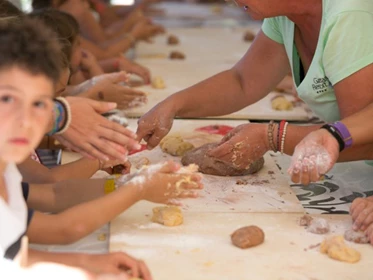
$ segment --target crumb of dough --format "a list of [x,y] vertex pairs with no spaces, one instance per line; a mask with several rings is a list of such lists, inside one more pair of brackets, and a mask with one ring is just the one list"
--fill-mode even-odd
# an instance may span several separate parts
[[107,237],[108,236],[104,233],[100,234],[99,234],[97,238],[97,240],[102,241],[106,241]]
[[320,248],[320,252],[324,254],[327,254],[330,258],[341,261],[351,263],[355,263],[361,260],[361,254],[356,250],[350,247],[349,247],[345,244],[343,236],[333,236],[327,238],[321,243]]
[[279,111],[289,111],[293,109],[293,103],[289,101],[282,95],[278,95],[273,98],[271,102],[272,109]]
[[165,82],[164,81],[162,77],[158,76],[157,76],[153,78],[152,83],[152,87],[155,89],[162,89],[166,88]]
[[308,227],[313,219],[310,215],[306,215],[302,216],[299,220],[299,225],[302,226],[306,226]]
[[153,213],[152,222],[158,223],[169,227],[181,225],[183,222],[183,216],[181,211],[179,207],[173,206],[161,206],[153,208]]

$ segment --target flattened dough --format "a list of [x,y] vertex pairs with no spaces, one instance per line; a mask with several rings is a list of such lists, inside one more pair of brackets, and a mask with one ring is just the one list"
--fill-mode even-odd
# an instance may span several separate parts
[[356,250],[350,247],[349,247],[345,244],[343,236],[331,236],[333,237],[326,238],[322,243],[320,247],[320,252],[324,254],[327,254],[330,258],[341,261],[351,263],[355,263],[359,261],[361,257],[360,253]]
[[262,158],[252,164],[246,169],[238,169],[230,163],[224,162],[218,159],[208,156],[207,152],[212,149],[218,145],[218,143],[209,143],[211,144],[206,144],[196,149],[192,150],[188,152],[183,156],[181,161],[183,165],[195,164],[199,166],[199,172],[206,174],[221,176],[240,176],[252,174],[257,172],[263,167],[264,163],[264,159]]
[[289,111],[293,109],[293,105],[292,102],[288,101],[284,96],[280,95],[272,99],[271,103],[272,109],[280,111]]
[[178,135],[169,135],[164,138],[160,143],[160,148],[161,146],[162,151],[174,156],[183,156],[186,152],[191,150],[195,147],[190,143],[186,141],[183,140],[182,136]]
[[158,76],[156,78],[155,76],[153,80],[152,81],[152,87],[156,89],[162,89],[166,88],[166,87],[165,83],[162,77]]
[[174,206],[159,206],[161,207],[157,207],[153,208],[153,213],[152,222],[158,223],[167,226],[171,227],[172,226],[177,226],[182,224],[183,222],[183,216],[181,211],[178,207]]

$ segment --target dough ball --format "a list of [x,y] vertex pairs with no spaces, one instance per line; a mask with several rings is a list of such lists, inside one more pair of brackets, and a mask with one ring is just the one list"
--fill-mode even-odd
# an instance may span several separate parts
[[329,225],[328,221],[322,218],[315,218],[317,219],[312,219],[308,228],[307,227],[307,231],[312,233],[319,234],[324,234],[329,232]]
[[272,109],[280,111],[288,111],[293,109],[293,105],[292,102],[288,101],[284,96],[280,95],[275,97],[274,97],[271,102]]
[[185,59],[185,55],[181,52],[177,51],[172,51],[169,56],[170,59],[181,59],[181,60]]
[[153,213],[152,222],[158,223],[167,226],[171,227],[172,226],[177,226],[182,224],[183,222],[183,216],[181,211],[178,207],[174,206],[159,206],[161,207],[157,207],[153,208]]
[[246,42],[250,42],[254,40],[256,36],[254,32],[250,30],[248,30],[244,33],[243,40]]
[[186,152],[191,150],[195,148],[194,147],[191,143],[184,141],[182,137],[178,135],[169,135],[171,136],[167,136],[160,142],[160,146],[162,150],[162,151],[174,156],[183,156]]
[[305,215],[301,217],[299,221],[299,225],[302,226],[306,226],[308,227],[311,223],[313,219],[312,217],[308,215]]
[[167,40],[168,45],[176,45],[180,43],[178,42],[180,42],[178,37],[174,35],[169,35],[168,39]]
[[256,226],[252,225],[253,226],[249,226],[243,227],[237,230],[231,234],[231,240],[234,246],[244,249],[256,246],[263,243],[264,241],[265,235],[262,229]]
[[334,236],[332,237],[326,238],[321,244],[320,248],[320,252],[324,254],[327,254],[330,258],[341,261],[351,263],[355,263],[359,261],[361,257],[360,253],[356,250],[350,247],[349,247],[345,244],[343,236]]
[[165,84],[165,83],[162,77],[158,76],[156,77],[154,77],[152,81],[152,87],[156,89],[164,89],[166,87]]
[[351,229],[345,232],[344,235],[345,240],[352,242],[361,244],[365,244],[369,243],[369,239],[365,234],[364,232],[360,231],[355,231]]
[[193,163],[199,166],[199,172],[206,174],[221,176],[242,176],[252,174],[257,172],[263,167],[264,163],[264,159],[262,158],[257,161],[252,163],[247,169],[238,169],[231,164],[209,156],[207,154],[208,151],[216,147],[219,143],[209,143],[188,152],[184,155],[181,161],[183,165],[188,165]]

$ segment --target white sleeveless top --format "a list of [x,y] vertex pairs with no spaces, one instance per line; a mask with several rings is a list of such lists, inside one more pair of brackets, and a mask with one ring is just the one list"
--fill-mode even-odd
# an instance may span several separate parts
[[17,168],[15,164],[8,164],[3,175],[7,190],[8,194],[8,203],[0,196],[0,258],[3,257],[8,247],[15,243],[26,230],[27,214],[27,207],[23,197],[21,186],[22,177]]

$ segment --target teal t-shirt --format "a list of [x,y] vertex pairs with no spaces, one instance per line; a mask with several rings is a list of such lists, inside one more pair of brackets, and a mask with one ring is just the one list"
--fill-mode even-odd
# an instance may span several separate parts
[[373,63],[373,0],[323,0],[323,13],[321,27],[316,51],[308,71],[302,82],[300,82],[300,62],[299,55],[294,42],[294,36],[295,24],[284,16],[265,19],[262,28],[264,34],[273,40],[284,45],[288,56],[295,84],[299,97],[322,119],[328,122],[340,120],[339,110],[333,86],[337,83],[363,68]]

